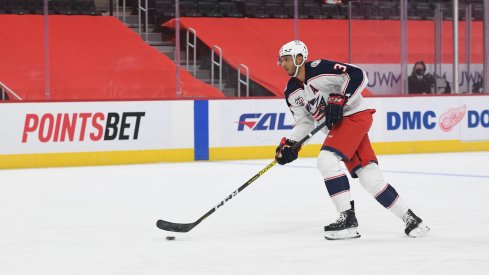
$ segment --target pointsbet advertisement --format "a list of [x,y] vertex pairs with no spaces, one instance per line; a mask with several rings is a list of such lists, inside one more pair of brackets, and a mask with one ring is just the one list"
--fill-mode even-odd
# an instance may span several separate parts
[[1,132],[0,154],[21,154],[104,151],[125,150],[138,150],[188,148],[192,148],[194,143],[193,136],[193,101],[181,101],[177,102],[169,101],[133,101],[129,102],[82,102],[22,103],[0,104],[0,114],[4,119]]

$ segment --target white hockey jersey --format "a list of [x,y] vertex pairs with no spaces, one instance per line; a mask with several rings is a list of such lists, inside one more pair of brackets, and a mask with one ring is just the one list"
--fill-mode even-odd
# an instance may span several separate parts
[[[347,98],[347,102],[344,108],[344,117],[370,108],[366,104],[364,99],[361,93],[368,83],[368,79],[365,72],[359,68],[349,64],[336,62],[323,59],[305,63],[305,82],[303,83],[295,77],[290,78],[284,93],[286,100],[295,120],[295,125],[289,140],[298,141],[308,134],[315,126],[315,121],[320,123],[324,121],[326,102],[329,94],[334,93],[342,94]],[[327,132],[327,127],[322,129]]]

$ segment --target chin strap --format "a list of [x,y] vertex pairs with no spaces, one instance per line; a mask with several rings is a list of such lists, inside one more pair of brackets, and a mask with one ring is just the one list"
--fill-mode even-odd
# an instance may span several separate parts
[[302,64],[296,64],[296,60],[297,56],[295,56],[294,61],[294,65],[296,66],[295,75],[294,73],[293,77],[296,77],[298,73],[298,71],[300,67],[301,66],[305,63],[306,59],[305,61],[304,57],[301,63]]

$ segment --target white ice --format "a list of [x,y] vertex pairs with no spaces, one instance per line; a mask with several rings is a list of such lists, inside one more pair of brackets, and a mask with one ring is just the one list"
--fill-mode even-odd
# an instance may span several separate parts
[[[323,238],[322,227],[338,217],[313,159],[300,159],[290,165],[274,167],[191,231],[179,234],[158,230],[155,225],[157,218],[175,222],[193,222],[267,165],[271,160],[180,163],[118,166],[36,169],[0,170],[0,274],[248,274],[468,274],[489,274],[489,152],[378,156],[385,178],[394,186],[405,201],[432,229],[425,238],[411,239],[403,234],[403,222],[383,208],[354,180],[350,182],[362,238],[344,241],[328,241]],[[165,236],[176,236],[176,241],[166,241]]]

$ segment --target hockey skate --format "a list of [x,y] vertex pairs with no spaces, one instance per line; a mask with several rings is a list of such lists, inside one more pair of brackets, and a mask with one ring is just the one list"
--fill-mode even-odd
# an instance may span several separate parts
[[404,215],[403,220],[406,224],[405,233],[407,236],[415,238],[421,237],[427,234],[430,230],[430,228],[425,225],[424,224],[421,219],[417,216],[409,209],[407,213]]
[[351,209],[341,212],[339,218],[333,223],[324,227],[325,235],[326,240],[338,240],[345,239],[358,238],[361,236],[357,230],[358,226],[358,222],[355,215],[354,206],[354,201],[350,201]]

